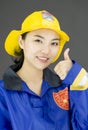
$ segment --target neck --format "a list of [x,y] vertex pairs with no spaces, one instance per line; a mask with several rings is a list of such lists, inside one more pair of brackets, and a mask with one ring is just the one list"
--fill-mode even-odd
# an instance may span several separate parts
[[25,64],[23,64],[23,65],[19,71],[17,73],[21,78],[24,82],[25,81],[29,88],[33,91],[39,95],[40,95],[41,91],[41,87],[43,76],[43,70],[40,70],[33,67],[25,66]]

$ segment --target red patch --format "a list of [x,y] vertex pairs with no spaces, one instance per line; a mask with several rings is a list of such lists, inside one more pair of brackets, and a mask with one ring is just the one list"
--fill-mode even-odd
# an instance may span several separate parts
[[60,91],[56,93],[54,91],[53,96],[54,100],[59,107],[65,110],[69,110],[69,99],[68,94],[68,90],[67,86],[64,90],[60,90]]

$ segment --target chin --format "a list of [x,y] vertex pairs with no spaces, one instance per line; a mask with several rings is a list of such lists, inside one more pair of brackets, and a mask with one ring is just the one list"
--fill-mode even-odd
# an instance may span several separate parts
[[43,70],[49,66],[49,65],[45,66],[38,66],[37,69],[42,70]]

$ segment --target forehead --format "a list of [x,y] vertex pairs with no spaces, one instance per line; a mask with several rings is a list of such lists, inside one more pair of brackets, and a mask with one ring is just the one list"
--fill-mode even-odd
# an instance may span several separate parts
[[35,34],[41,35],[45,37],[50,36],[51,37],[55,37],[59,38],[59,34],[53,30],[49,29],[36,29],[38,30],[34,30],[28,33],[28,34],[32,36],[37,35]]

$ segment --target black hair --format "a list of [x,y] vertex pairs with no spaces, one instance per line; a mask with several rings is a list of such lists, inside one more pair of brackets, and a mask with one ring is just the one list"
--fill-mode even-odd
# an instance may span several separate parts
[[[14,53],[20,56],[18,58],[14,57],[12,57],[13,62],[16,64],[18,69],[20,69],[22,67],[24,60],[24,53],[22,49],[21,50],[19,53],[17,52]],[[25,40],[26,36],[28,32],[27,32],[25,33],[24,33],[21,35],[23,40]]]

